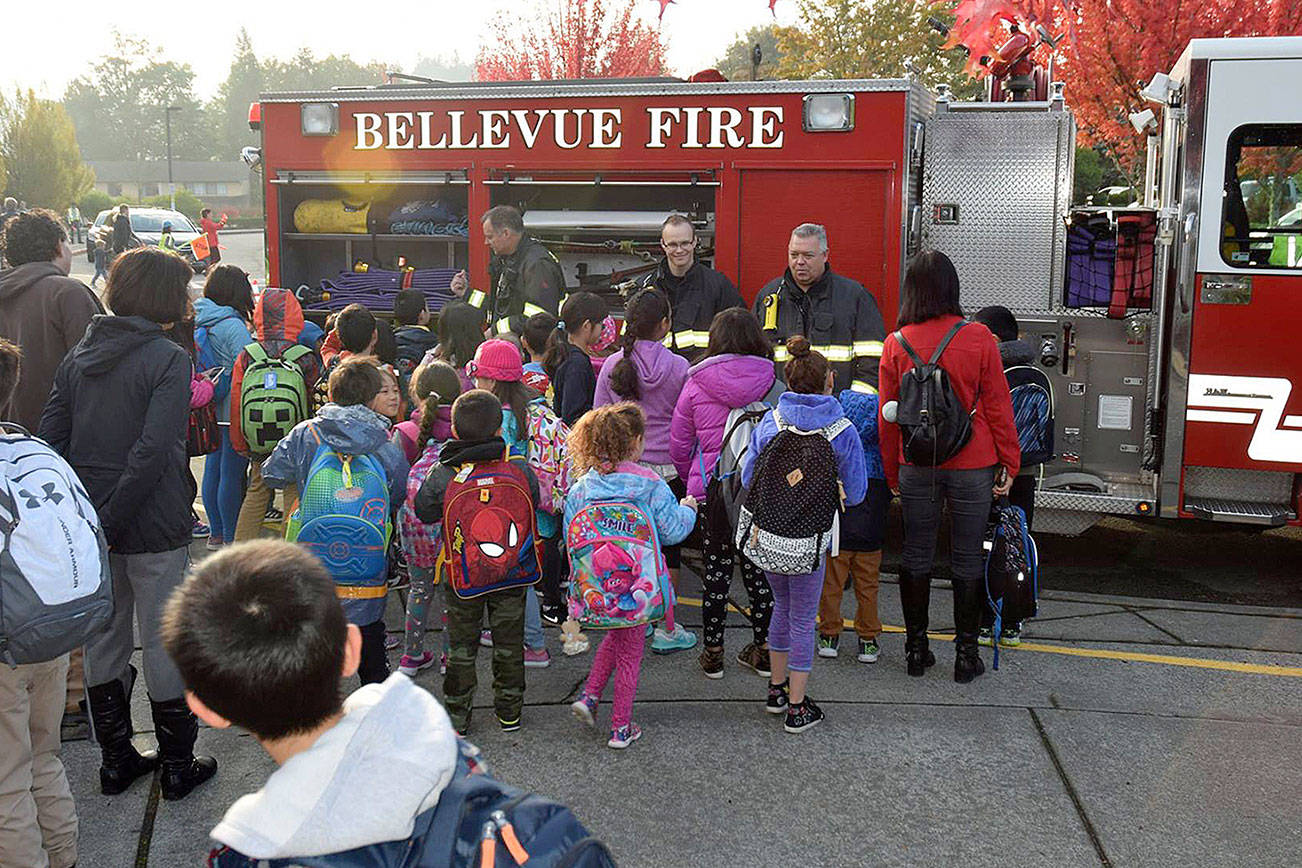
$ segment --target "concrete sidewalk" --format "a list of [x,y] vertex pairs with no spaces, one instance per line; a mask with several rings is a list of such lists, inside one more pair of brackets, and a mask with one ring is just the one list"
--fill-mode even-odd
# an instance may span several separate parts
[[[1298,864],[1297,816],[1302,816],[1302,612],[1049,593],[1026,633],[1026,647],[1002,652],[1000,669],[962,687],[951,680],[952,652],[943,641],[934,642],[939,664],[920,680],[905,676],[900,635],[884,633],[880,663],[861,665],[849,654],[816,664],[809,689],[828,713],[826,724],[803,736],[789,736],[762,708],[764,681],[731,662],[721,682],[702,678],[693,652],[646,657],[635,714],[646,735],[625,753],[604,748],[605,733],[580,728],[567,709],[592,657],[564,658],[554,631],[547,631],[555,662],[546,670],[529,670],[524,730],[503,735],[492,717],[486,654],[481,655],[480,711],[469,732],[502,779],[567,801],[626,865],[916,865],[967,861],[1024,865]],[[260,786],[273,765],[252,739],[236,732],[203,730],[199,746],[221,762],[218,777],[181,803],[158,802],[146,780],[119,797],[105,798],[96,791],[97,752],[90,742],[65,743],[64,755],[81,817],[82,866],[202,865],[208,831],[235,798]],[[887,577],[879,606],[885,624],[900,625],[898,592]],[[948,589],[933,589],[933,631],[951,625]],[[742,614],[730,614],[727,647],[733,655],[750,637]],[[137,691],[135,710],[141,745],[153,742],[144,691]],[[700,630],[700,610],[684,602],[680,620]],[[437,669],[421,673],[418,682],[439,694]],[[685,600],[699,596],[699,585],[689,574],[681,591]],[[396,593],[388,619],[395,632],[403,623]],[[379,781],[363,798],[384,799],[385,783]]]

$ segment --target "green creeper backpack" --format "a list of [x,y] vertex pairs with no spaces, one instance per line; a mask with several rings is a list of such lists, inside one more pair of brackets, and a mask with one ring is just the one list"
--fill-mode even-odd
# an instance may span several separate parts
[[303,372],[298,362],[312,351],[306,347],[295,345],[279,356],[269,356],[262,344],[254,342],[245,347],[249,362],[244,372],[240,395],[239,423],[251,453],[256,456],[268,456],[277,444],[299,423],[307,419],[311,403]]

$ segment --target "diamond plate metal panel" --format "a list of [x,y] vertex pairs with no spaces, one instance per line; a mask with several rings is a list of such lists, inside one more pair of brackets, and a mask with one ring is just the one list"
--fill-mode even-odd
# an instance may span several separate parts
[[1293,473],[1195,466],[1185,468],[1184,491],[1187,499],[1196,497],[1214,500],[1242,501],[1263,504],[1288,504],[1292,496]]
[[[937,114],[928,121],[922,203],[924,246],[948,253],[959,271],[964,308],[973,310],[992,303],[1027,312],[1057,309],[1061,293],[1065,259],[1065,218],[1069,202],[1075,133],[1074,118],[1067,112],[964,111]],[[937,205],[957,205],[957,220],[939,223],[935,215]]]

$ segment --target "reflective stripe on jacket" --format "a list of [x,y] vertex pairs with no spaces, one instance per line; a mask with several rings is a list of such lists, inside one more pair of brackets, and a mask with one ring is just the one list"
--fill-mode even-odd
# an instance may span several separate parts
[[655,271],[642,280],[642,287],[654,287],[665,293],[670,301],[672,316],[671,330],[664,340],[664,345],[691,360],[699,360],[708,346],[709,330],[714,317],[718,312],[732,307],[745,306],[739,291],[723,273],[696,261],[680,279],[670,272],[666,261],[662,259]]
[[524,237],[514,253],[508,256],[493,256],[490,262],[490,287],[487,291],[475,290],[467,293],[465,301],[484,311],[494,333],[517,332],[523,327],[523,320],[538,313],[547,312],[558,316],[565,289],[565,279],[558,260],[546,247],[533,238]]

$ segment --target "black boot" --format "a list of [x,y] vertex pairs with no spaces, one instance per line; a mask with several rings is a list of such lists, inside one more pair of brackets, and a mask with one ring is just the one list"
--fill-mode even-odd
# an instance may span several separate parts
[[[105,795],[116,795],[126,790],[137,778],[153,772],[159,764],[157,753],[150,751],[143,754],[137,751],[131,740],[133,732],[131,722],[128,688],[120,679],[87,688],[87,696],[94,737],[101,747],[102,761],[100,772],[101,792]],[[134,669],[131,669],[131,682],[134,682]]]
[[930,581],[930,576],[917,576],[902,567],[899,574],[900,593],[905,623],[906,635],[905,645],[907,669],[909,676],[922,677],[926,668],[935,664],[934,654],[929,650],[927,637]]
[[161,788],[162,797],[167,800],[177,800],[185,797],[197,786],[214,776],[217,768],[216,759],[206,756],[194,756],[193,750],[198,730],[198,721],[190,711],[183,697],[163,702],[151,702],[162,765]]
[[953,584],[955,635],[955,657],[954,680],[958,683],[968,683],[985,672],[985,668],[980,656],[978,642],[980,618],[984,600],[981,584],[975,581],[965,582],[955,580]]

